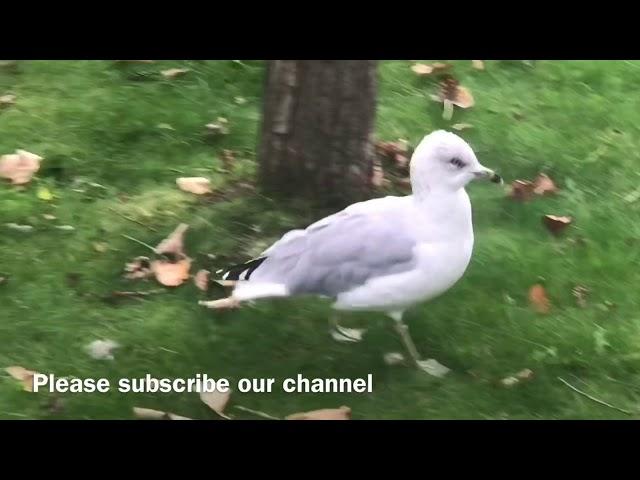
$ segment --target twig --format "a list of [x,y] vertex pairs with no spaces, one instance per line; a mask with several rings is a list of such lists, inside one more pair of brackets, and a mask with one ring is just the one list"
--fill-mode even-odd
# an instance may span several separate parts
[[135,242],[151,250],[155,253],[157,253],[155,247],[150,246],[150,245],[143,242],[135,238],[125,234],[121,234],[123,237]]
[[253,414],[267,419],[274,420],[281,420],[280,418],[272,416],[268,414],[263,412],[250,409],[239,405],[235,405],[234,408]]
[[122,213],[111,207],[108,207],[108,210],[114,213],[115,213],[125,219],[140,225],[148,229],[153,232],[157,232],[158,231],[154,228],[134,218]]
[[557,377],[561,382],[574,391],[579,394],[584,396],[589,399],[601,405],[605,406],[623,413],[628,415],[632,415],[632,412],[612,405],[599,399],[592,396],[580,390],[569,383],[562,378],[561,377]]

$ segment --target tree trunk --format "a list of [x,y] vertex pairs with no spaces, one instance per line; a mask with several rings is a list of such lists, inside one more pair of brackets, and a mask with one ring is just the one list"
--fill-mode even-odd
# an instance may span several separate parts
[[276,60],[268,62],[261,141],[259,153],[261,186],[267,192],[296,198],[300,197],[311,198],[325,206],[340,206],[366,198],[370,194],[374,152],[373,141],[377,87],[377,61],[310,60],[304,61]]

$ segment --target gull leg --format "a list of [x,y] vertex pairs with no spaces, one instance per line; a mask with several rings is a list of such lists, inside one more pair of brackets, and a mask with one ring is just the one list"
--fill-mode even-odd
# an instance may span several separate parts
[[357,329],[342,327],[339,323],[339,317],[337,313],[332,313],[329,318],[329,331],[333,339],[342,343],[353,343],[361,341],[365,330],[363,329]]
[[422,360],[409,333],[408,326],[402,321],[403,312],[399,311],[389,313],[395,322],[395,328],[399,335],[415,367],[431,375],[438,377],[442,377],[449,372],[449,368],[442,365],[434,359]]

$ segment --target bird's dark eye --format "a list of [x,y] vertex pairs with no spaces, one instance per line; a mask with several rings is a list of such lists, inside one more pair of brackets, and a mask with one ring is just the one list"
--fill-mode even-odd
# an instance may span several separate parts
[[463,161],[458,158],[455,157],[451,159],[450,162],[452,164],[458,168],[462,168],[466,165],[465,164]]

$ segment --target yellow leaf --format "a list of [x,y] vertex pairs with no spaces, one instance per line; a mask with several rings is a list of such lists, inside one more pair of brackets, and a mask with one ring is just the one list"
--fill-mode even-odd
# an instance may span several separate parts
[[37,193],[37,197],[42,200],[47,201],[52,201],[54,197],[50,190],[45,187],[39,187]]

